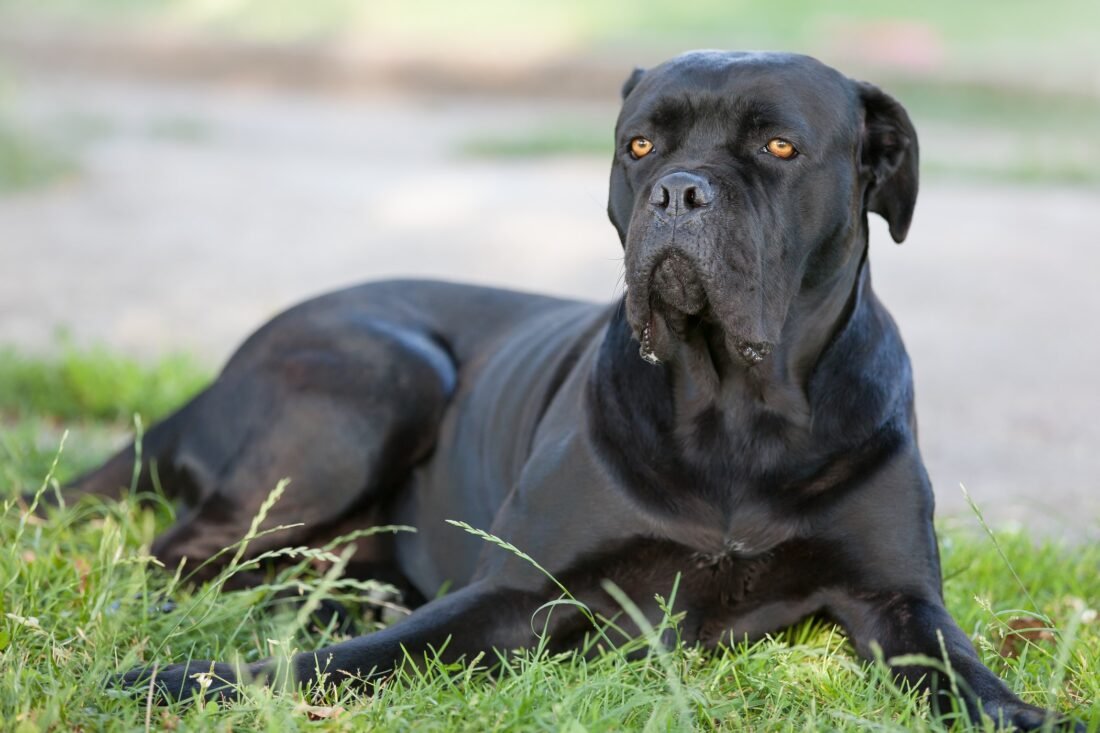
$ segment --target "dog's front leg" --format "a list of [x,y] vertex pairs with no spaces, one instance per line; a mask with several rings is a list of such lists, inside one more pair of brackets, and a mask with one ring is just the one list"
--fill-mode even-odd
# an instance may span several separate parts
[[334,685],[349,677],[367,681],[392,672],[407,655],[413,661],[422,661],[425,654],[438,654],[441,661],[448,662],[474,658],[478,653],[531,647],[536,640],[532,616],[546,599],[536,593],[491,587],[488,583],[476,583],[432,602],[416,610],[412,615],[391,627],[316,651],[297,654],[293,660],[296,681],[302,683],[327,682]]
[[[383,630],[315,651],[299,653],[291,659],[292,684],[337,684],[348,678],[363,682],[372,681],[395,670],[407,656],[414,661],[423,659],[425,654],[438,653],[441,661],[452,662],[481,653],[530,647],[537,639],[532,627],[532,615],[546,599],[539,593],[494,587],[486,582],[478,582],[426,604],[405,619]],[[155,671],[148,667],[133,670],[120,677],[121,686],[133,688],[152,685],[162,700],[189,699],[198,694],[208,699],[237,696],[237,684],[253,681],[267,683],[282,682],[279,662],[269,659],[239,668],[231,664],[194,661],[169,666]]]
[[[1014,695],[1002,681],[981,662],[970,641],[937,598],[901,593],[871,593],[863,595],[843,593],[831,602],[828,610],[847,631],[858,653],[865,658],[872,659],[880,649],[882,657],[899,677],[920,688],[929,690],[931,705],[937,714],[950,713],[953,700],[958,700],[971,720],[979,724],[983,712],[999,723],[1023,730],[1040,729],[1049,719],[1059,730],[1085,730],[1058,714],[1027,704]],[[920,656],[937,660],[931,666],[918,663]]]

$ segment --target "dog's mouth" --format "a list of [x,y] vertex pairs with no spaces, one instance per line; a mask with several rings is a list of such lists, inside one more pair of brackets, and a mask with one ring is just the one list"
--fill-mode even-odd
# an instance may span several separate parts
[[660,359],[656,355],[653,349],[652,342],[652,318],[643,329],[639,339],[640,343],[639,354],[646,362],[655,365],[660,363]]
[[639,345],[639,356],[647,362],[654,365],[674,359],[684,349],[704,349],[711,361],[716,364],[722,361],[723,352],[734,355],[748,368],[762,363],[772,350],[772,344],[752,341],[727,334],[708,307],[696,314],[685,313],[669,307],[655,307],[651,305],[645,323],[636,334]]
[[655,365],[672,359],[681,344],[686,343],[692,334],[702,327],[702,316],[691,315],[676,311],[662,313],[655,309],[651,308],[648,319],[637,336],[639,343],[639,355],[647,362]]
[[705,231],[664,231],[651,216],[636,223],[627,238],[627,314],[643,360],[653,364],[679,359],[687,363],[711,363],[719,370],[738,365],[753,367],[766,360],[776,339],[765,326],[766,288],[757,269],[753,268],[746,257],[731,257],[732,263],[714,253],[726,249],[737,250],[736,243],[713,241]]

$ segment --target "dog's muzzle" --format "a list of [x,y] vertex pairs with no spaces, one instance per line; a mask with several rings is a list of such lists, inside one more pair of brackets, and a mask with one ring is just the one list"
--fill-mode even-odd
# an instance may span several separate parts
[[718,252],[721,220],[713,218],[718,200],[716,188],[705,175],[681,170],[663,174],[651,185],[644,203],[636,209],[627,238],[628,304],[643,359],[654,364],[671,357],[684,343],[691,341],[698,349],[699,339],[692,337],[698,327],[706,329],[708,343],[714,343],[715,329],[722,330],[721,347],[750,367],[762,362],[772,348],[760,338],[762,334],[752,321],[757,304],[744,288],[744,278],[735,278],[722,271],[709,269],[727,266]]
[[674,250],[665,255],[653,269],[650,285],[651,300],[657,301],[686,315],[697,315],[705,309],[707,302],[706,293],[699,274],[694,264],[686,257]]

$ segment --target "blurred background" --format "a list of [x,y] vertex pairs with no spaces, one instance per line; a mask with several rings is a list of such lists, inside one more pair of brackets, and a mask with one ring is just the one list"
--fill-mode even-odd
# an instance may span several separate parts
[[[620,84],[630,71],[692,48],[781,49],[807,53],[888,90],[908,107],[921,136],[922,192],[910,238],[897,248],[876,219],[871,241],[877,293],[894,313],[914,360],[922,448],[945,516],[973,524],[959,485],[964,483],[990,522],[1100,540],[1100,227],[1100,4],[1094,0],[886,3],[867,0],[636,2],[244,0],[0,0],[0,369],[91,347],[142,365],[180,354],[210,375],[248,332],[288,304],[324,290],[389,275],[444,277],[607,301],[617,296],[622,251],[605,214],[607,173]],[[14,450],[20,394],[0,395],[0,444]],[[53,446],[68,419],[34,423],[34,441]]]

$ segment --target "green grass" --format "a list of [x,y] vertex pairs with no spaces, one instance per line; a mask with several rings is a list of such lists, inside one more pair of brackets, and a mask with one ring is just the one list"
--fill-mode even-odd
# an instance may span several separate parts
[[[946,730],[943,723],[930,721],[923,701],[894,687],[881,667],[859,663],[838,631],[825,623],[809,622],[765,642],[707,653],[682,647],[631,662],[620,649],[587,661],[572,655],[550,658],[538,651],[509,658],[494,678],[466,665],[429,664],[403,669],[372,696],[345,687],[306,698],[299,692],[248,689],[239,704],[147,707],[144,697],[127,697],[102,685],[109,675],[139,663],[217,658],[250,660],[315,647],[338,638],[333,632],[304,625],[293,609],[271,607],[270,588],[219,594],[220,580],[200,588],[186,588],[147,557],[150,541],[172,518],[172,508],[157,500],[143,509],[134,502],[85,501],[39,520],[15,497],[29,490],[53,491],[52,466],[62,422],[88,404],[82,389],[34,386],[29,397],[5,405],[8,416],[0,431],[0,466],[0,729],[17,731],[174,729],[187,730],[645,730]],[[1100,606],[1100,547],[1033,541],[1021,534],[998,535],[1000,553],[987,538],[950,530],[943,541],[947,602],[987,663],[1027,700],[1073,712],[1100,731],[1100,622],[1084,609]],[[174,378],[176,367],[140,367],[112,387],[127,396],[114,411],[101,402],[68,438],[57,475],[63,478],[100,458],[106,450],[94,446],[107,435],[118,438],[120,415],[131,408],[153,416],[191,392],[195,383]],[[56,376],[83,364],[91,372],[130,361],[101,352],[70,354],[56,363],[17,358],[10,353],[0,359],[0,394],[10,398],[12,384],[27,384],[29,367],[53,375],[35,385],[65,384]],[[997,652],[1009,620],[1022,615],[1046,618],[1058,631],[1056,640],[1023,643],[1020,657],[1005,660]],[[327,586],[307,557],[272,583],[299,582],[306,597],[355,597],[348,585]],[[20,450],[27,435],[37,435],[33,450]],[[177,604],[163,611],[165,597]],[[188,368],[197,382],[202,370]]]
[[67,153],[51,143],[7,120],[0,114],[0,194],[9,193],[41,186],[72,174],[76,169],[75,163]]
[[51,358],[23,356],[10,348],[0,348],[0,416],[8,415],[15,419],[37,416],[48,416],[59,420],[88,419],[107,421],[126,421],[135,413],[141,412],[148,418],[159,418],[194,394],[209,381],[211,375],[194,360],[183,354],[169,355],[149,364],[110,352],[102,347],[79,349],[62,340],[60,356]]
[[465,156],[490,159],[553,157],[572,155],[610,157],[612,152],[611,122],[582,128],[571,122],[554,125],[542,125],[536,128],[515,133],[496,135],[478,135],[458,143],[458,152]]
[[57,356],[46,358],[21,355],[11,348],[0,348],[0,496],[5,496],[4,487],[37,485],[49,468],[65,429],[73,434],[61,465],[62,475],[72,475],[105,456],[131,427],[133,415],[140,415],[147,424],[163,416],[200,390],[210,379],[209,371],[184,354],[169,355],[149,364],[107,351],[102,346],[79,350],[62,338]]

